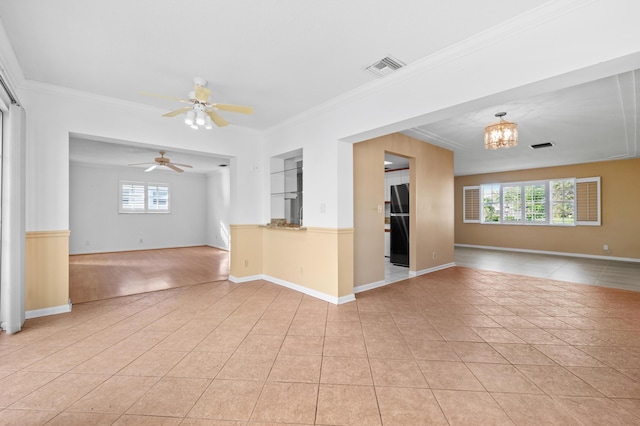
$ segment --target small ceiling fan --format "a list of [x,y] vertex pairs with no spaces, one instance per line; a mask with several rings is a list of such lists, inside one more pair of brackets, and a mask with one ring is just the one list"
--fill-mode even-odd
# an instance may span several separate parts
[[164,157],[166,151],[159,151],[161,156],[154,159],[154,162],[129,164],[129,166],[146,165],[152,165],[146,169],[145,172],[149,172],[159,167],[166,167],[180,173],[185,172],[179,167],[192,168],[191,165],[176,163],[172,163],[169,158]]
[[159,97],[189,104],[191,105],[163,114],[163,117],[174,117],[182,114],[186,114],[185,123],[195,129],[202,127],[206,129],[211,129],[214,122],[219,128],[230,124],[216,111],[226,111],[247,114],[253,114],[253,108],[248,106],[215,103],[209,102],[211,91],[206,88],[208,82],[201,78],[193,78],[195,86],[194,91],[189,92],[188,99],[182,99],[174,97],[149,93],[141,93],[142,95]]

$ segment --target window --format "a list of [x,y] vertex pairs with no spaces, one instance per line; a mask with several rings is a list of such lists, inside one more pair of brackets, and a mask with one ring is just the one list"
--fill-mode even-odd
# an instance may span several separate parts
[[149,183],[125,181],[120,181],[120,204],[119,213],[169,213],[169,184]]
[[522,221],[522,186],[518,185],[506,185],[502,187],[502,222],[506,222],[517,223]]
[[169,190],[167,185],[149,184],[147,186],[147,210],[157,212],[164,212],[168,211],[169,203]]
[[551,195],[551,218],[553,224],[574,224],[575,190],[575,181],[567,179],[568,180],[550,181]]
[[524,204],[525,206],[525,213],[524,217],[525,223],[545,223],[547,220],[546,195],[546,184],[533,184],[524,186],[525,192]]
[[501,209],[500,206],[500,185],[481,185],[482,195],[482,212],[483,210],[482,222],[488,223],[495,222],[499,222]]
[[[581,225],[600,225],[600,177],[575,179],[571,178],[544,181],[491,184],[463,187],[463,222],[467,223],[522,224],[568,226]],[[474,212],[482,212],[481,218]]]

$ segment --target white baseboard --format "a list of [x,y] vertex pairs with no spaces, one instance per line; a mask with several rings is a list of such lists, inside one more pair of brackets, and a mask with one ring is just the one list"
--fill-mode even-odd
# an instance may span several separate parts
[[408,277],[399,278],[395,280],[389,281],[384,280],[358,286],[354,287],[354,293],[359,293],[381,287],[411,278],[445,269],[455,266],[455,263],[446,263],[448,264],[439,265],[435,267],[422,270],[418,271],[409,271]]
[[242,277],[237,277],[232,275],[228,275],[228,280],[234,283],[242,283],[264,279],[264,275],[257,275]]
[[355,300],[355,295],[353,294],[348,295],[339,297],[334,296],[315,290],[290,282],[274,277],[266,275],[263,275],[263,279],[268,281],[282,286],[302,293],[336,305],[347,303]]
[[225,251],[229,251],[229,247],[223,246],[214,245],[210,244],[206,244],[206,246],[213,248],[219,249]]
[[244,283],[259,280],[265,280],[270,282],[302,293],[336,305],[347,303],[355,300],[355,296],[354,294],[338,297],[334,296],[296,284],[291,282],[267,275],[256,275],[244,277],[237,277],[229,275],[229,281],[236,283]]
[[[366,291],[372,290],[376,288],[382,287],[392,283],[393,282],[386,282],[385,280],[381,280],[381,281],[374,282],[354,287],[353,291],[357,294]],[[404,279],[406,278],[401,278]]]
[[571,257],[605,260],[619,261],[640,263],[640,259],[601,255],[583,254],[579,253],[561,252],[528,249],[510,248],[478,245],[460,244],[455,244],[455,247],[473,248],[500,251],[518,252],[536,254],[542,254],[558,256]]
[[71,312],[72,308],[71,301],[69,299],[68,304],[64,305],[27,311],[25,313],[25,319],[29,319],[58,314]]
[[456,266],[454,262],[453,262],[445,264],[436,266],[436,267],[424,269],[424,270],[417,271],[414,276],[418,276],[434,272],[441,270],[450,268]]

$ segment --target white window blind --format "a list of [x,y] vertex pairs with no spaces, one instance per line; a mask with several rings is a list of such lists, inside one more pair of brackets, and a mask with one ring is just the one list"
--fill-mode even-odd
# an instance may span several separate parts
[[120,212],[124,213],[145,212],[145,187],[144,183],[128,182],[122,182],[120,186]]
[[600,188],[600,177],[586,178],[576,179],[576,223],[579,225],[601,226],[601,211]]
[[170,213],[170,189],[168,184],[153,183],[124,181],[119,181],[120,188],[119,209],[119,213]]
[[468,223],[480,223],[480,186],[468,186],[463,188],[463,222]]

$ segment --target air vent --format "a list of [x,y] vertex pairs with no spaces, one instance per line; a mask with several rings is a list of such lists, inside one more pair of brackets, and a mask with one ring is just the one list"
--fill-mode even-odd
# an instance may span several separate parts
[[549,148],[555,145],[554,144],[553,142],[547,142],[545,143],[536,144],[530,145],[531,150],[532,149],[536,149]]
[[364,68],[375,76],[380,78],[385,76],[389,74],[406,65],[405,63],[394,58],[388,56],[380,60],[373,64]]

